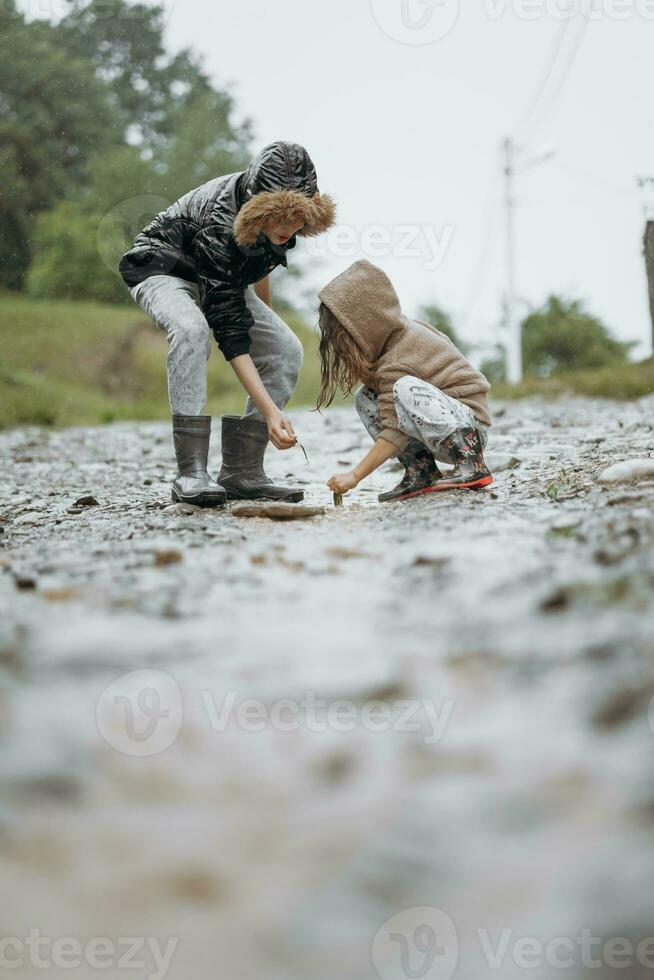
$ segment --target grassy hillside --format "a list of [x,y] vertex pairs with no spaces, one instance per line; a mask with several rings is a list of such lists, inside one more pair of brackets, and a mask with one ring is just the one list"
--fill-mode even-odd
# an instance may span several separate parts
[[538,395],[553,397],[569,394],[625,400],[637,398],[654,393],[654,357],[641,362],[572,372],[547,379],[528,377],[520,385],[496,384],[493,388],[493,395],[497,398],[516,398]]
[[[122,419],[166,418],[169,414],[166,384],[166,339],[136,307],[62,301],[36,301],[4,294],[0,299],[0,428],[23,424],[63,425],[92,423]],[[234,375],[215,346],[209,362],[209,413],[241,412],[245,397]],[[319,371],[315,333],[296,316],[287,319],[305,346],[305,365],[292,405],[312,405],[318,386]]]

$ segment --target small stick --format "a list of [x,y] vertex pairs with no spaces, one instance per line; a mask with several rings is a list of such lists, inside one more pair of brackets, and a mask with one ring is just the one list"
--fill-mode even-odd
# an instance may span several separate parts
[[309,465],[309,461],[308,456],[304,447],[298,439],[297,444],[302,451],[304,455],[305,459],[307,465]]
[[343,495],[334,491],[333,496],[334,507],[339,507],[343,506]]

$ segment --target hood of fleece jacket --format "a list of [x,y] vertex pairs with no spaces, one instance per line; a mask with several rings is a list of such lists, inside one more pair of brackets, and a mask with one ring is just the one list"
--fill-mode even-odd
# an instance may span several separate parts
[[353,338],[366,358],[373,363],[380,358],[392,336],[404,332],[406,328],[398,297],[389,279],[382,270],[366,260],[359,260],[326,285],[319,294],[320,300],[332,313]]

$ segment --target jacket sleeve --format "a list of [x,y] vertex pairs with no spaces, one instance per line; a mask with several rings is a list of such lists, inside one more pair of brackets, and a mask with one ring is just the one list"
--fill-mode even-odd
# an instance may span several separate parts
[[395,404],[394,386],[397,380],[408,371],[386,371],[379,376],[379,388],[378,409],[382,430],[379,437],[395,445],[399,454],[403,452],[410,440],[400,429]]
[[226,360],[249,352],[251,342],[249,333],[254,321],[245,301],[245,287],[238,274],[238,269],[229,254],[229,236],[219,226],[207,226],[196,236],[194,244],[195,265],[202,308],[208,323]]

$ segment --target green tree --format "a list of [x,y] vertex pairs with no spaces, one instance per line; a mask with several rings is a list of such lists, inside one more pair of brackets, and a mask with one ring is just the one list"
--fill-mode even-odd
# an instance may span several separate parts
[[178,105],[171,113],[172,139],[155,156],[154,161],[159,177],[155,190],[174,200],[187,191],[215,177],[245,168],[249,162],[251,138],[249,124],[237,125],[233,119],[235,108],[233,98],[225,92],[208,89],[196,93],[193,99],[185,105],[183,112]]
[[170,129],[170,108],[173,101],[183,102],[196,85],[208,85],[205,78],[189,53],[185,51],[174,57],[167,55],[163,41],[165,10],[161,7],[115,0],[69,0],[69,10],[56,27],[60,42],[68,52],[90,62],[98,78],[110,89],[115,108],[114,123],[124,136],[124,127],[132,127],[134,137],[143,143],[155,143],[158,137],[169,135]]
[[451,316],[435,304],[428,304],[422,306],[419,312],[419,319],[425,321],[433,326],[448,337],[460,351],[465,352],[468,346],[459,337],[453,324]]
[[495,384],[506,380],[506,354],[504,349],[499,343],[492,352],[484,358],[481,364],[480,370],[491,384]]
[[75,199],[86,212],[95,215],[104,215],[127,197],[139,195],[161,195],[161,177],[151,159],[146,158],[138,147],[123,145],[103,154],[92,157],[88,164],[82,185]]
[[[115,270],[120,254],[156,212],[193,187],[213,177],[244,167],[249,156],[250,124],[236,122],[232,94],[214,89],[189,52],[168,56],[163,45],[164,9],[120,0],[69,0],[69,13],[56,25],[40,21],[29,23],[14,9],[0,24],[0,109],[4,110],[0,130],[0,178],[11,191],[0,204],[0,250],[5,286],[22,288],[28,263],[34,253],[34,267],[29,274],[29,289],[34,295],[125,299],[126,293]],[[95,275],[91,274],[94,241],[97,240]],[[39,213],[52,210],[51,216],[34,224]],[[112,289],[106,279],[112,273],[117,281]],[[59,207],[62,200],[76,206]]]
[[180,127],[190,113],[199,111],[202,105],[211,113],[204,123],[214,123],[219,115],[225,124],[224,130],[205,131],[200,151],[217,140],[222,132],[222,146],[237,155],[249,138],[249,122],[236,128],[230,117],[233,107],[231,96],[214,89],[193,51],[185,50],[169,56],[164,45],[165,9],[160,4],[148,5],[128,0],[68,0],[69,12],[59,23],[57,30],[62,43],[69,52],[92,63],[98,78],[108,86],[115,106],[115,126],[124,126],[120,136],[129,135],[130,141],[155,153],[160,147],[169,148],[169,141],[176,142]]
[[535,310],[526,317],[522,324],[523,360],[525,374],[547,377],[567,371],[624,364],[634,343],[617,341],[601,320],[587,312],[581,300],[567,300],[552,294],[540,309]]
[[102,151],[111,141],[109,122],[111,110],[106,88],[97,78],[90,63],[71,56],[56,43],[54,29],[44,22],[27,23],[15,10],[0,20],[0,178],[3,188],[0,203],[0,260],[3,286],[10,288],[21,288],[30,252],[30,232],[33,215],[52,206],[60,198],[74,191],[82,177],[90,155]]
[[[230,123],[232,99],[219,92],[210,91],[200,94],[184,117],[180,117],[174,140],[160,146],[156,157],[146,156],[137,147],[125,146],[92,159],[87,170],[87,185],[77,203],[74,231],[58,249],[51,240],[56,228],[66,231],[60,217],[72,211],[58,209],[51,223],[40,223],[38,237],[42,247],[44,234],[51,242],[50,249],[66,253],[70,287],[62,293],[63,283],[59,273],[50,280],[50,273],[56,273],[57,265],[48,256],[34,255],[34,275],[30,276],[29,289],[33,295],[59,295],[99,298],[99,291],[109,299],[128,302],[128,295],[116,271],[121,255],[132,243],[136,234],[159,212],[188,190],[214,177],[244,167],[248,158],[240,136]],[[92,258],[91,243],[96,240],[97,282],[86,274]],[[108,273],[115,279],[115,289],[109,289],[106,282]]]
[[[27,277],[26,285],[28,293],[37,298],[77,299],[81,297],[107,302],[126,302],[129,296],[121,280],[109,263],[103,262],[98,248],[98,230],[101,225],[100,218],[87,212],[78,204],[64,200],[52,210],[37,217],[33,236],[34,258]],[[105,239],[102,243],[102,252],[109,255],[120,254],[125,244],[119,226],[111,224],[104,231]],[[107,236],[112,236],[114,241],[107,241]]]

